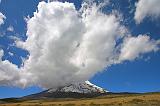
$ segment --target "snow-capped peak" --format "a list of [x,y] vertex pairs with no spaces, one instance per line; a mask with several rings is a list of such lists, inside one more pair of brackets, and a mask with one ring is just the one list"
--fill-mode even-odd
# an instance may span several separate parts
[[50,93],[58,91],[59,92],[69,92],[84,93],[105,93],[109,91],[107,91],[102,88],[95,85],[88,81],[84,81],[86,82],[78,83],[71,84],[67,86],[66,86],[56,89],[49,89],[48,92]]
[[93,84],[89,81],[85,81],[86,84],[87,82],[87,84],[92,86],[100,90],[101,91],[110,92],[106,90],[105,90],[102,88]]

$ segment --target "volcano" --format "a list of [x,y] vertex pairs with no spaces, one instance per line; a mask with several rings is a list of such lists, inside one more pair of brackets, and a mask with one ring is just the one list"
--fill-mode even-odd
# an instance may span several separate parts
[[76,83],[70,84],[66,86],[60,87],[56,89],[51,88],[51,89],[46,90],[39,93],[34,94],[23,97],[23,99],[38,99],[53,98],[87,98],[99,96],[104,95],[108,93],[108,91],[91,83],[88,81],[84,81],[86,82]]

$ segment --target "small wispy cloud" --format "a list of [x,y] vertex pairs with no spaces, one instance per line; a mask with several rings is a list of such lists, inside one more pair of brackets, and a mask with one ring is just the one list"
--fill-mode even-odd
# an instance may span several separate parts
[[6,16],[0,12],[0,25],[4,24],[4,20],[6,19]]
[[7,53],[11,56],[15,55],[11,52],[9,52]]
[[12,32],[14,32],[14,27],[10,25],[7,29],[7,31]]

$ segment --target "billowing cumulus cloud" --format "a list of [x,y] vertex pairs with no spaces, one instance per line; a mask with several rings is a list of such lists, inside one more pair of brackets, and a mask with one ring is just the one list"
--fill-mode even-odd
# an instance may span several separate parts
[[0,11],[0,25],[4,24],[4,19],[6,19],[5,15],[3,15]]
[[136,9],[135,16],[134,17],[137,23],[138,23],[142,22],[145,17],[149,17],[156,18],[160,17],[160,0],[139,0],[137,4],[136,5]]
[[[23,67],[19,68],[12,64],[7,61],[7,65],[3,65],[5,61],[1,61],[0,66],[0,75],[3,75],[0,80],[0,84],[10,84],[20,86],[25,86],[34,85],[34,84],[48,88],[55,87],[63,86],[67,84],[75,82],[79,82],[87,80],[94,76],[96,73],[101,71],[105,68],[110,66],[113,64],[117,64],[122,62],[126,60],[133,60],[141,54],[149,52],[159,50],[158,41],[151,40],[147,35],[141,35],[137,37],[128,36],[129,31],[124,26],[120,24],[120,18],[115,15],[114,13],[107,15],[101,12],[97,6],[93,4],[91,5],[84,3],[79,11],[76,10],[74,4],[65,2],[65,3],[58,2],[40,2],[38,6],[38,10],[34,14],[27,22],[27,40],[24,42],[17,40],[16,41],[17,46],[27,50],[29,54],[28,58],[24,62]],[[6,69],[3,67],[8,67]]]

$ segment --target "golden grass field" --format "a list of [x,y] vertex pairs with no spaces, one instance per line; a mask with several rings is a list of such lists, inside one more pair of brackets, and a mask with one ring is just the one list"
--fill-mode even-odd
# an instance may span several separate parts
[[6,103],[0,104],[0,106],[160,106],[160,93],[148,93],[146,94],[111,94],[104,96],[102,96],[94,98],[90,98],[74,99],[68,99],[70,98],[64,99],[52,99],[34,100],[27,100],[14,103]]

